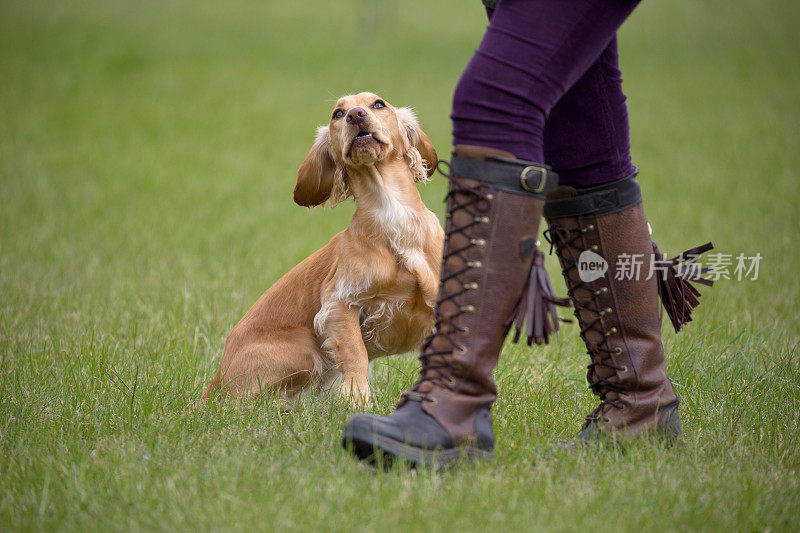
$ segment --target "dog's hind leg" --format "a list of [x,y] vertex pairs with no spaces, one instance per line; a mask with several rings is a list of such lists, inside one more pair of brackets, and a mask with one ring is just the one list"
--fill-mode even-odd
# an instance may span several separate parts
[[304,390],[312,383],[315,371],[314,356],[318,351],[317,342],[312,332],[305,328],[296,327],[276,330],[254,342],[244,345],[234,354],[225,354],[220,369],[223,375],[218,386],[230,395],[257,395],[270,390],[277,390],[281,392],[281,397],[291,398]]

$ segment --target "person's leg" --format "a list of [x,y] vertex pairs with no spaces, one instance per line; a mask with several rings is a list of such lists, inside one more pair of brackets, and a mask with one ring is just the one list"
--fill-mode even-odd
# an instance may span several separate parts
[[452,113],[454,145],[475,145],[507,151],[519,158],[543,163],[545,159],[543,151],[546,120],[554,106],[597,60],[615,37],[616,31],[638,3],[637,1],[590,0],[579,2],[564,2],[548,0],[502,0],[491,15],[491,20],[481,44],[464,71],[454,93]]
[[544,160],[560,175],[560,184],[577,188],[586,188],[621,179],[634,174],[636,170],[631,161],[630,148],[630,137],[626,97],[622,90],[622,79],[618,64],[617,40],[616,35],[593,64],[553,107],[545,123],[544,136]]
[[447,204],[448,215],[437,309],[437,332],[424,343],[421,355],[422,369],[418,382],[402,396],[396,412],[388,417],[355,415],[346,424],[342,442],[362,458],[370,458],[376,451],[416,462],[448,463],[463,457],[486,456],[494,444],[490,411],[497,394],[492,374],[512,317],[520,328],[526,318],[528,339],[542,343],[555,328],[554,298],[536,244],[545,191],[554,187],[558,176],[543,166],[543,133],[546,115],[566,91],[599,57],[637,2],[537,0],[502,0],[493,14],[488,31],[455,91],[453,110],[455,148]]
[[[545,124],[544,143],[545,161],[559,173],[561,187],[549,195],[544,211],[549,225],[546,235],[555,248],[590,360],[587,376],[590,388],[600,399],[599,405],[588,415],[577,441],[597,440],[601,435],[631,437],[642,434],[654,434],[671,441],[680,436],[679,400],[668,377],[660,330],[659,287],[667,303],[668,313],[676,328],[690,318],[690,311],[697,303],[693,289],[687,286],[664,288],[679,277],[673,269],[661,280],[649,276],[650,264],[662,258],[652,244],[630,153],[628,117],[618,64],[616,37],[609,44],[598,59],[554,106]],[[581,275],[582,256],[590,253],[601,257],[609,263],[607,274],[594,280]],[[641,262],[642,272],[619,276],[626,260]],[[690,252],[698,254],[710,248],[710,244]]]
[[[631,438],[642,434],[661,437],[669,442],[680,436],[679,400],[668,377],[661,335],[660,299],[677,333],[683,324],[691,320],[691,310],[698,305],[700,293],[687,282],[712,284],[700,277],[701,272],[690,267],[676,270],[677,260],[668,261],[652,243],[638,182],[631,176],[588,188],[561,186],[547,195],[544,213],[548,226],[545,236],[555,249],[590,361],[587,378],[590,388],[600,401],[597,407],[587,415],[584,426],[578,437],[579,442],[596,441],[602,436]],[[696,261],[700,254],[713,248],[711,242],[679,255],[685,260]],[[606,264],[604,272],[593,272],[585,266],[589,263]]]

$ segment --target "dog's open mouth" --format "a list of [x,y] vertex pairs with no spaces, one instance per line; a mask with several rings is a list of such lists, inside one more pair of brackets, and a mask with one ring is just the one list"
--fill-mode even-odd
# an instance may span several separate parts
[[377,138],[374,137],[372,132],[361,130],[357,134],[353,140],[353,145],[370,143],[372,141],[379,142]]
[[356,135],[353,140],[351,145],[352,147],[366,145],[374,141],[377,144],[381,144],[381,141],[371,132],[363,130],[360,130]]

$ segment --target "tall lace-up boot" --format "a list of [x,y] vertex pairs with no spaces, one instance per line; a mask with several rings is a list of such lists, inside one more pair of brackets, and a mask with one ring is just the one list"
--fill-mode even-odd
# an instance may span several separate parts
[[558,255],[569,294],[591,362],[588,366],[587,380],[593,393],[599,397],[600,403],[587,417],[577,442],[595,441],[606,435],[614,440],[646,434],[656,435],[670,442],[680,436],[679,400],[668,377],[660,331],[661,322],[659,295],[677,332],[691,317],[691,311],[698,303],[699,293],[688,281],[711,285],[696,262],[700,254],[712,248],[710,243],[688,251],[675,259],[667,260],[652,243],[637,181],[631,176],[613,183],[579,191],[569,187],[561,187],[548,194],[544,213],[549,225],[545,235]]
[[492,373],[497,363],[502,344],[513,322],[517,322],[517,339],[524,328],[529,343],[545,341],[559,326],[554,306],[557,302],[543,266],[544,255],[536,249],[538,228],[546,191],[555,188],[558,177],[544,166],[515,159],[510,153],[480,147],[456,146],[450,168],[446,231],[436,316],[436,332],[423,343],[420,359],[422,367],[419,379],[401,398],[394,413],[386,417],[363,414],[352,416],[345,425],[342,443],[361,459],[374,460],[377,454],[390,459],[399,458],[417,464],[441,467],[461,459],[471,459],[490,456],[494,443],[490,408],[498,395]]

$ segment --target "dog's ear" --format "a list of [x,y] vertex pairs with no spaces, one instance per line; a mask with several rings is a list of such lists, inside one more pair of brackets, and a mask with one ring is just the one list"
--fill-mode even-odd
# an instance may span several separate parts
[[299,205],[309,207],[321,205],[328,201],[331,208],[348,196],[348,189],[346,185],[344,168],[336,162],[332,148],[330,134],[328,126],[320,126],[317,131],[317,137],[311,149],[298,170],[297,181],[294,191],[294,201]]
[[396,112],[400,130],[408,144],[405,156],[408,161],[416,182],[425,181],[434,174],[438,158],[436,152],[429,138],[421,129],[412,108],[408,107],[396,108]]

